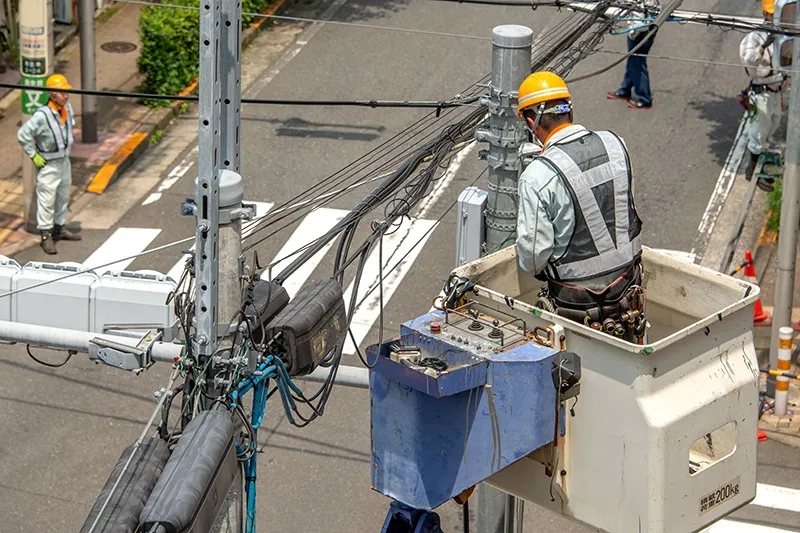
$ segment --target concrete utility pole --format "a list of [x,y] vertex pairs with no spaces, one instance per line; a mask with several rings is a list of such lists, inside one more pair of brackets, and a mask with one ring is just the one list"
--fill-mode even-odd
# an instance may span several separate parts
[[485,252],[490,253],[514,243],[516,234],[518,158],[518,148],[524,139],[524,126],[516,116],[517,92],[521,83],[530,73],[531,51],[533,31],[529,28],[517,25],[503,25],[494,28],[492,34],[492,77],[489,96],[481,98],[481,104],[488,107],[490,112],[488,128],[480,128],[476,134],[476,140],[489,142],[489,148],[480,152],[479,157],[486,160],[489,167],[486,215],[486,237]]
[[[518,148],[525,138],[523,125],[516,115],[518,89],[523,80],[530,74],[533,33],[530,28],[517,25],[502,25],[494,28],[492,34],[492,79],[489,96],[481,98],[481,104],[488,107],[490,115],[488,128],[481,128],[476,133],[476,140],[489,142],[489,149],[480,151],[479,157],[486,159],[489,167],[488,186],[489,191],[486,206],[486,235],[485,252],[490,253],[515,243],[517,214]],[[482,483],[478,488],[478,532],[483,533],[501,533],[513,531],[515,498]]]
[[[782,196],[780,230],[778,245],[777,274],[769,363],[770,369],[776,369],[778,364],[778,343],[780,328],[791,325],[791,315],[792,311],[798,237],[798,226],[800,222],[800,79],[795,75],[792,80],[789,113]],[[792,67],[796,68],[800,63],[800,39],[794,38]],[[775,376],[768,376],[767,395],[775,397]],[[800,25],[800,10],[797,10],[796,23]]]
[[[80,23],[81,78],[81,87],[86,90],[96,91],[96,60],[94,14],[95,10],[95,0],[80,0],[80,9],[79,13]],[[97,96],[83,94],[81,98],[82,119],[81,123],[82,129],[82,142],[88,144],[98,142],[97,123]]]
[[[47,0],[27,0],[19,3],[20,66],[21,84],[32,88],[22,91],[21,99],[23,122],[27,120],[36,110],[48,102],[48,92],[35,89],[45,86],[47,76],[51,73],[53,60],[52,15],[52,2]],[[21,151],[22,157],[25,228],[28,232],[37,233],[36,224],[35,180],[36,170],[31,160]]]

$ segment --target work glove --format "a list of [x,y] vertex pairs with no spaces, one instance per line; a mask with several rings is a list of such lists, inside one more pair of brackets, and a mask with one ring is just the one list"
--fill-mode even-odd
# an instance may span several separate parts
[[41,169],[42,168],[46,165],[46,161],[40,154],[36,153],[32,156],[32,160],[37,169]]

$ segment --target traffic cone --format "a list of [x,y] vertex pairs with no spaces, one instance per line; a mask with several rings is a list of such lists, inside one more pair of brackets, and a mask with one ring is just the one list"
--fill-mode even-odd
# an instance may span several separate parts
[[[744,256],[746,265],[744,269],[744,278],[747,282],[758,285],[755,269],[751,252],[750,250],[746,250]],[[757,324],[767,321],[770,317],[770,315],[764,311],[760,297],[759,297],[755,303],[754,308],[754,323]]]
[[758,432],[758,442],[763,442],[767,440],[767,435],[764,431],[759,429]]

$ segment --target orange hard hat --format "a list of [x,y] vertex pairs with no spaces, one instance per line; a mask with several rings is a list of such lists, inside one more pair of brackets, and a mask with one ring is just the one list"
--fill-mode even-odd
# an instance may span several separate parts
[[72,87],[65,76],[61,74],[53,74],[47,78],[46,83],[46,87],[49,88],[72,89]]
[[763,11],[770,14],[774,14],[775,2],[775,0],[762,0],[762,11]]
[[518,93],[518,117],[522,117],[522,111],[527,108],[549,101],[566,99],[571,100],[571,95],[564,80],[556,74],[548,71],[541,71],[530,74],[521,84]]

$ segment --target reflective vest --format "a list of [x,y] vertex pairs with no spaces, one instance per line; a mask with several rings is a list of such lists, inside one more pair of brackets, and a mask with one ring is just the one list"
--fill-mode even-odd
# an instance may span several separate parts
[[561,257],[552,259],[544,271],[550,279],[567,282],[576,282],[609,274],[631,265],[641,254],[641,221],[636,212],[631,191],[632,179],[628,154],[621,140],[612,132],[591,132],[578,139],[559,144],[549,145],[542,156],[559,174],[570,194],[575,212],[575,228],[567,249]]
[[69,156],[73,140],[73,116],[71,106],[67,105],[67,119],[66,123],[67,139],[64,138],[59,115],[48,104],[39,108],[36,113],[40,112],[44,114],[56,144],[57,150],[53,152],[46,152],[41,149],[37,142],[37,152],[47,161],[63,158]]

